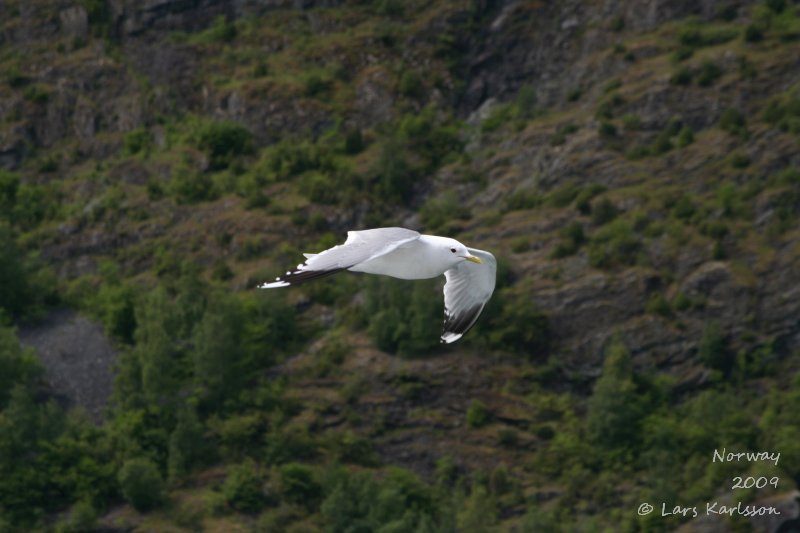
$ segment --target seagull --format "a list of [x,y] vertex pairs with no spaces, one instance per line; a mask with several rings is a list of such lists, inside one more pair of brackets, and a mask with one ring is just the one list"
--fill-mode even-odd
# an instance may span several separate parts
[[446,280],[444,291],[445,319],[440,342],[449,344],[461,338],[474,324],[494,291],[496,279],[496,259],[490,252],[467,247],[455,239],[431,235],[423,235],[415,231],[397,227],[390,227],[348,232],[348,237],[344,243],[318,253],[303,253],[307,260],[273,282],[261,284],[258,288],[267,289],[286,287],[335,274],[344,270],[389,276],[406,280],[429,279],[444,274]]

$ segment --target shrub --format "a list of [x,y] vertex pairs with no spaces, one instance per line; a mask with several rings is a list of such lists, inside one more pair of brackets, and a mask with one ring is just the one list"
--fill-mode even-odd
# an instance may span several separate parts
[[730,156],[729,160],[732,167],[738,169],[742,169],[747,167],[750,165],[751,161],[748,155],[742,152],[735,152]]
[[292,463],[281,466],[280,470],[280,483],[282,493],[285,499],[291,503],[302,505],[310,509],[315,507],[322,494],[322,488],[314,478],[314,473],[312,468],[305,465],[295,463]]
[[785,132],[800,134],[800,88],[794,87],[785,93],[777,96],[770,99],[762,114],[762,119],[771,125],[780,129]]
[[355,155],[364,150],[364,142],[361,129],[357,128],[353,128],[346,133],[344,144],[344,152],[349,155]]
[[398,88],[401,95],[410,98],[420,98],[424,93],[424,89],[422,81],[418,73],[412,70],[407,70],[402,75],[400,79]]
[[441,231],[445,233],[450,230],[450,222],[457,219],[464,220],[468,220],[471,216],[470,210],[451,192],[447,192],[439,198],[429,198],[425,203],[420,210],[420,217],[421,221],[427,230],[431,232]]
[[304,94],[308,97],[319,97],[329,92],[333,88],[333,83],[331,79],[319,72],[312,72],[305,76],[304,83]]
[[551,255],[555,258],[559,258],[568,256],[574,254],[586,240],[582,225],[578,221],[574,221],[559,231],[561,239]]
[[744,32],[743,37],[746,42],[754,43],[763,40],[764,32],[760,24],[752,23],[746,27]]
[[589,263],[595,268],[607,268],[617,265],[631,265],[635,263],[641,247],[640,241],[629,222],[623,219],[618,219],[597,230],[591,240],[589,250]]
[[737,135],[741,136],[746,134],[745,119],[743,115],[737,110],[729,108],[722,113],[719,120],[719,127],[732,135]]
[[486,405],[479,400],[473,399],[469,406],[466,415],[466,423],[469,428],[478,428],[487,424],[491,418],[491,414]]
[[220,169],[228,167],[235,157],[245,154],[252,153],[253,149],[252,135],[249,130],[237,123],[229,121],[207,122],[201,126],[196,136],[196,146],[208,156],[212,169]]
[[237,36],[238,32],[236,26],[232,21],[228,21],[225,16],[221,15],[214,19],[212,26],[208,29],[202,37],[207,41],[226,42],[232,42]]
[[498,349],[511,351],[532,359],[546,354],[550,347],[550,335],[549,322],[546,316],[527,295],[519,295],[515,297],[508,297],[507,291],[502,291],[494,296],[502,305],[499,315],[493,316],[488,313],[486,326],[491,326],[488,336],[490,345]]
[[659,315],[668,318],[672,316],[672,310],[668,302],[661,293],[654,293],[649,299],[645,307],[647,313]]
[[602,200],[594,203],[591,207],[591,218],[594,225],[601,226],[607,224],[617,217],[618,211],[612,202],[607,198],[603,198]]
[[601,121],[598,127],[598,132],[600,136],[607,139],[616,137],[617,133],[617,128],[613,123],[606,121]]
[[705,327],[698,348],[698,357],[701,362],[709,368],[721,371],[725,376],[732,370],[734,361],[733,355],[728,348],[727,342],[721,331],[719,324],[712,322]]
[[604,450],[622,449],[635,449],[639,432],[639,425],[644,414],[643,406],[633,379],[634,375],[630,353],[619,338],[615,338],[608,347],[601,375],[596,382],[588,402],[586,419],[587,435],[592,443]]
[[542,204],[543,199],[540,192],[532,189],[522,189],[513,193],[506,198],[503,208],[505,212],[531,209],[537,207]]
[[122,494],[126,501],[139,511],[146,511],[156,507],[162,502],[162,478],[157,465],[144,456],[126,460],[118,474],[118,480]]
[[169,186],[170,192],[177,202],[188,204],[211,200],[215,197],[215,193],[212,180],[208,175],[191,166],[185,161],[177,164],[173,169],[171,179]]
[[685,66],[681,66],[678,70],[673,73],[669,80],[671,84],[676,85],[688,85],[691,83],[693,75],[690,69]]
[[700,87],[707,87],[713,85],[719,77],[721,77],[722,73],[721,69],[714,63],[706,59],[701,65],[698,73],[697,82]]
[[689,145],[694,142],[694,134],[692,130],[687,126],[683,126],[679,132],[675,142],[676,147],[681,148]]
[[233,509],[246,513],[256,513],[261,510],[266,502],[265,494],[262,489],[263,483],[256,464],[251,460],[231,468],[222,486],[222,493],[225,500]]
[[149,131],[143,127],[139,127],[125,134],[123,141],[123,145],[126,153],[133,155],[143,151],[146,153],[150,148],[152,143],[152,137]]

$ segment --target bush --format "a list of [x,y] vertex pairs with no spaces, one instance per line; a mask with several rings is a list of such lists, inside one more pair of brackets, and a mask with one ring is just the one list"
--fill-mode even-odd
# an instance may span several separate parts
[[152,144],[152,137],[149,131],[143,127],[139,127],[125,134],[123,141],[124,148],[126,153],[133,155],[143,151],[146,153],[150,148]]
[[636,262],[642,244],[629,222],[623,219],[618,219],[597,230],[592,237],[589,248],[589,263],[595,268],[609,268],[616,265],[631,265]]
[[708,87],[714,84],[719,77],[721,77],[722,73],[721,69],[714,63],[707,60],[702,63],[700,67],[697,79],[698,85],[702,87]]
[[618,214],[618,210],[610,200],[606,198],[604,198],[598,202],[595,202],[591,207],[591,216],[593,224],[600,226],[604,225],[616,218]]
[[412,70],[407,70],[401,76],[398,89],[401,95],[410,98],[420,98],[424,93],[424,87],[421,79],[418,73]]
[[645,412],[635,384],[631,357],[630,353],[619,338],[615,338],[607,350],[602,372],[595,385],[587,406],[586,424],[588,437],[592,443],[605,450],[624,449],[635,449],[639,431],[639,425]]
[[552,253],[552,258],[559,258],[568,256],[574,254],[586,240],[582,225],[577,221],[573,221],[559,232],[561,239]]
[[479,400],[473,399],[469,406],[466,415],[466,423],[469,428],[479,428],[487,424],[491,418],[491,414],[486,405]]
[[246,513],[256,513],[262,509],[267,501],[262,488],[263,481],[258,473],[257,465],[253,461],[249,461],[231,468],[222,486],[222,493],[225,500],[233,509]]
[[527,295],[522,294],[512,297],[508,296],[507,290],[503,290],[494,296],[502,306],[501,312],[495,316],[488,313],[485,318],[486,326],[490,328],[486,334],[492,347],[498,349],[507,350],[531,359],[542,357],[549,351],[551,339],[548,320],[546,316]]
[[456,220],[468,220],[471,216],[470,210],[452,192],[447,192],[439,198],[429,198],[425,203],[420,210],[420,218],[427,231],[433,233],[440,232],[445,234],[451,230],[450,222]]
[[763,120],[773,126],[778,128],[782,131],[800,135],[800,88],[794,87],[785,93],[777,96],[770,99],[762,114]]
[[314,478],[314,472],[312,468],[305,465],[294,463],[284,465],[280,469],[280,480],[281,490],[284,497],[288,502],[304,506],[310,509],[314,508],[317,504],[322,494],[322,488]]
[[171,180],[169,184],[169,188],[172,195],[179,203],[184,203],[188,204],[211,200],[216,196],[211,178],[197,169],[191,167],[189,163],[185,161],[177,164],[173,169]]
[[690,84],[693,76],[691,70],[685,66],[681,66],[678,70],[673,73],[669,80],[671,84],[676,85],[680,85],[684,86]]
[[741,136],[746,134],[745,119],[743,115],[737,110],[728,108],[722,113],[719,120],[719,127],[723,130],[733,135]]
[[229,121],[221,122],[208,122],[202,125],[196,135],[196,146],[207,154],[212,169],[220,169],[228,167],[234,158],[241,155],[252,153],[253,149],[253,142],[252,135],[249,130],[237,123]]
[[733,367],[734,359],[733,355],[729,349],[725,338],[722,334],[718,323],[710,323],[704,329],[703,334],[698,347],[698,358],[708,368],[721,371],[725,375],[729,374]]
[[126,501],[139,511],[146,511],[156,507],[162,503],[162,478],[157,465],[147,458],[143,457],[137,457],[126,461],[118,473],[118,480],[121,492]]

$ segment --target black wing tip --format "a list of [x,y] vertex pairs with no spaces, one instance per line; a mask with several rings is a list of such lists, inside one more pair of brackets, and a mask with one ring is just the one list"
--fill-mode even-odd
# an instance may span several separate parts
[[276,278],[274,282],[266,283],[259,286],[259,288],[275,288],[291,286],[326,277],[337,273],[347,269],[344,268],[335,268],[337,269],[319,270],[297,270],[288,273],[284,276]]
[[457,315],[451,314],[447,314],[445,320],[442,334],[440,339],[442,343],[448,344],[454,342],[462,337],[470,330],[483,310],[484,304],[480,304],[472,307]]

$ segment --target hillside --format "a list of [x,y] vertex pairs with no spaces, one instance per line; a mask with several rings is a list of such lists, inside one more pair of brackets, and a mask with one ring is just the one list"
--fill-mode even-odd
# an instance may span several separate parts
[[[800,466],[800,4],[783,0],[702,2],[619,1],[236,1],[23,0],[0,3],[0,358],[7,371],[0,384],[0,530],[314,531],[776,531],[800,520],[797,500]],[[441,280],[412,284],[348,273],[282,292],[253,289],[299,262],[300,256],[343,241],[348,230],[396,225],[452,237],[495,254],[499,261],[498,290],[475,328],[455,345],[440,346]],[[702,507],[715,499],[727,504],[776,505],[784,511],[776,517],[637,515],[640,502]],[[712,463],[712,452],[721,449],[781,452],[779,463]],[[731,489],[739,475],[778,480],[762,488]],[[40,355],[20,348],[14,328]]]

